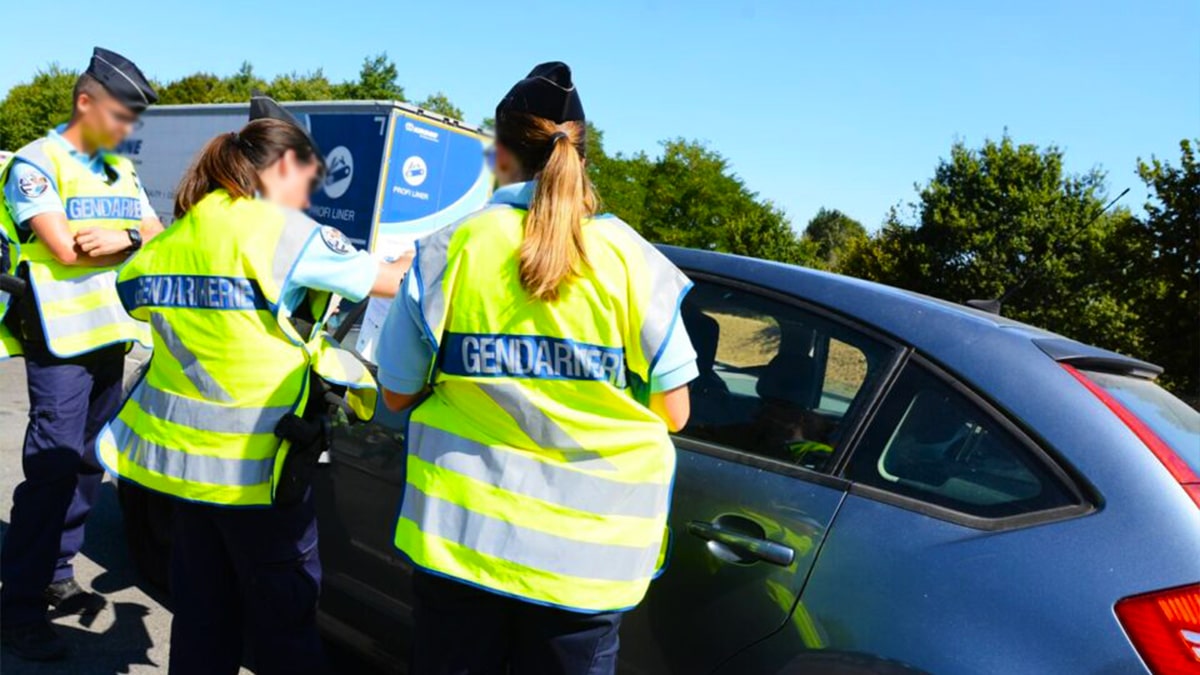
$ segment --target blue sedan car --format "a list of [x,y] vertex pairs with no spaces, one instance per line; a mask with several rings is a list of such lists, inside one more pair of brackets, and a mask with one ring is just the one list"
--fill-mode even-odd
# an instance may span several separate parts
[[[692,421],[674,438],[678,454],[668,568],[621,628],[622,671],[632,673],[1200,673],[1200,414],[1153,383],[1160,369],[1149,363],[1079,343],[996,315],[855,279],[790,266],[707,252],[666,248],[665,253],[696,282],[682,313],[698,353],[701,377],[692,385]],[[392,669],[401,670],[410,643],[410,568],[391,548],[394,517],[405,479],[400,419],[384,414],[374,423],[338,426],[331,464],[317,479],[325,574],[322,619],[328,633]]]

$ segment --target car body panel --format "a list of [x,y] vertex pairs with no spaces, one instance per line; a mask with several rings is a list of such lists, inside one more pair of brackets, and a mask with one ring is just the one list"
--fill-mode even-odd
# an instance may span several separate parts
[[[1113,606],[1120,597],[1197,578],[1200,541],[1163,542],[1154,528],[1132,516],[1111,510],[1069,520],[988,533],[852,494],[840,509],[795,615],[815,627],[828,648],[868,653],[935,673],[1132,673],[1142,668],[1113,613]],[[777,672],[807,646],[798,620],[729,664],[724,673]]]
[[[678,464],[670,520],[672,538],[669,567],[652,585],[646,599],[623,621],[620,656],[623,669],[631,673],[702,672],[775,630],[787,620],[829,524],[845,494],[844,488],[807,482],[691,449],[698,445],[678,440]],[[795,560],[785,567],[762,561],[733,562],[723,558],[718,544],[708,542],[689,532],[689,523],[737,522],[741,518],[761,526],[765,539],[784,544],[795,552]]]

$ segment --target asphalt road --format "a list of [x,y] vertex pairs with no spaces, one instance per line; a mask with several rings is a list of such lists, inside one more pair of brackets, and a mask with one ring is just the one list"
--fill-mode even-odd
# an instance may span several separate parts
[[[75,562],[76,576],[81,585],[104,594],[109,602],[108,608],[87,623],[79,617],[57,617],[53,622],[72,650],[69,660],[51,664],[35,664],[26,662],[0,651],[0,672],[4,675],[29,675],[47,673],[58,675],[140,674],[166,672],[171,614],[166,596],[139,580],[125,548],[124,531],[112,479],[107,476],[98,501],[88,520],[85,546]],[[22,360],[16,359],[0,363],[0,532],[7,527],[13,489],[22,478],[20,456],[28,404]],[[335,672],[371,675],[374,670],[333,645],[330,650]]]

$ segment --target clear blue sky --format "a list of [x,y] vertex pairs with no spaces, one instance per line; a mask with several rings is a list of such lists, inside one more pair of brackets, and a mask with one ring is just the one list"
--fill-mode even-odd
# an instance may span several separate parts
[[556,59],[571,63],[589,116],[604,130],[609,151],[656,150],[659,139],[680,136],[705,140],[725,155],[751,188],[784,206],[799,228],[822,206],[839,208],[874,228],[891,205],[914,200],[913,183],[925,181],[956,139],[976,145],[1007,130],[1018,141],[1062,146],[1073,172],[1100,166],[1108,171],[1112,194],[1134,186],[1123,204],[1139,211],[1146,194],[1133,172],[1136,159],[1154,154],[1178,162],[1178,140],[1200,136],[1200,1],[1059,0],[877,2],[784,0],[634,0],[587,3],[562,0],[415,2],[376,0],[265,2],[245,0],[83,2],[56,0],[9,9],[0,47],[0,92],[51,62],[82,68],[96,43],[126,54],[161,81],[199,70],[228,74],[248,59],[262,76],[321,68],[334,81],[354,77],[365,55],[386,51],[396,62],[410,99],[441,89],[476,122],[489,115],[499,97],[537,61]]

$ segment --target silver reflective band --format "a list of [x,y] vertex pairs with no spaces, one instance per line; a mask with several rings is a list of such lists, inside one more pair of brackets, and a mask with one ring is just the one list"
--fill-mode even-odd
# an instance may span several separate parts
[[[349,352],[343,349],[334,347],[333,352],[338,363],[344,383],[348,385],[352,385],[363,379],[367,372],[365,366],[355,357]],[[371,388],[375,386],[372,379]]]
[[566,576],[613,581],[648,581],[654,574],[661,543],[641,548],[599,544],[560,537],[493,518],[426,494],[410,483],[406,487],[400,517],[414,522],[422,533],[448,540],[477,552],[528,567]]
[[435,350],[439,345],[435,342],[441,339],[439,328],[445,313],[445,296],[442,283],[448,260],[448,246],[458,228],[467,222],[495,210],[507,210],[513,208],[508,205],[493,205],[478,212],[474,213],[427,236],[417,242],[417,258],[415,262],[421,289],[420,306],[428,328],[435,333],[432,337]]
[[160,336],[167,351],[180,365],[184,373],[200,393],[207,398],[224,402],[233,402],[233,399],[203,366],[199,361],[197,356],[186,347],[162,314],[155,312],[151,314],[151,324],[153,328]]
[[47,336],[51,341],[85,333],[106,326],[126,322],[133,323],[134,320],[129,317],[122,308],[111,305],[104,305],[84,312],[55,317],[44,317]]
[[615,218],[597,221],[619,226],[640,249],[650,278],[648,303],[643,312],[643,323],[640,334],[640,341],[644,357],[650,365],[665,341],[675,319],[681,295],[688,287],[689,281],[666,257],[627,224]]
[[563,451],[570,461],[583,468],[596,470],[615,471],[616,467],[597,452],[584,448],[543,411],[525,396],[518,385],[511,383],[499,383],[475,382],[475,384],[504,410],[527,436],[539,447]]
[[139,436],[118,417],[113,420],[105,430],[100,441],[108,440],[131,462],[144,469],[169,477],[189,482],[238,487],[250,487],[269,483],[273,473],[274,459],[251,460],[247,459],[231,459],[200,455],[165,447],[149,441]]
[[288,209],[282,209],[284,222],[282,231],[274,253],[272,267],[272,275],[276,287],[273,292],[276,297],[280,294],[295,263],[312,237],[319,224],[299,211]]
[[235,434],[273,434],[280,420],[292,410],[291,406],[259,408],[237,408],[172,394],[153,387],[143,380],[132,393],[131,400],[136,401],[142,411],[156,418],[201,431]]
[[408,445],[414,456],[438,467],[497,487],[503,490],[572,509],[596,514],[648,518],[659,518],[668,510],[669,488],[666,484],[622,482],[573,470],[556,463],[539,461],[509,450],[491,447],[421,423],[410,422]]
[[107,270],[70,279],[58,280],[45,280],[35,283],[39,303],[48,303],[72,299],[90,293],[112,289],[115,293],[117,274],[115,270]]

